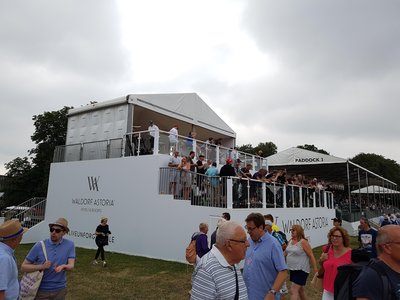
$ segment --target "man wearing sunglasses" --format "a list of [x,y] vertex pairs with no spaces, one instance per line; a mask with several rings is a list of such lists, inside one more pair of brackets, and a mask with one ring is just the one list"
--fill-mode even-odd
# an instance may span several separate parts
[[53,299],[57,300],[61,300],[65,299],[67,293],[66,284],[66,271],[70,271],[74,268],[75,260],[75,247],[74,242],[64,238],[64,235],[69,232],[68,221],[64,218],[59,218],[54,222],[49,224],[50,234],[50,238],[44,240],[47,256],[47,261],[45,258],[40,241],[35,244],[29,252],[21,266],[21,270],[28,273],[40,270],[44,270],[44,274],[37,294],[35,300],[49,300]]

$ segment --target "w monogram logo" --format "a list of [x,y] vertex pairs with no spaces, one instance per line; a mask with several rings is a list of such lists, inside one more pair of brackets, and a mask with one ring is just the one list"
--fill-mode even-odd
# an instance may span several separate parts
[[98,184],[100,176],[96,177],[92,176],[88,176],[88,180],[89,188],[91,191],[99,191]]

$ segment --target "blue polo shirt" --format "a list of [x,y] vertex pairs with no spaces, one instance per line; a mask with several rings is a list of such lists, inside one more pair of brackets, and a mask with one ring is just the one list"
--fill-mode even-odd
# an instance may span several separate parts
[[[63,239],[58,243],[53,243],[50,239],[46,239],[44,242],[46,249],[48,259],[52,264],[50,268],[44,271],[43,278],[39,290],[50,291],[56,291],[62,289],[66,287],[66,272],[64,271],[58,273],[54,272],[54,268],[60,265],[68,263],[68,259],[72,258],[75,259],[75,247],[73,242],[67,239]],[[45,261],[44,252],[43,254],[41,243],[37,242],[32,248],[26,257],[26,260],[34,264],[43,264]]]
[[[255,242],[249,238],[249,243],[250,245],[246,252],[243,277],[247,288],[248,296],[249,300],[263,300],[268,292],[272,287],[279,272],[287,269],[282,249],[278,241],[273,236],[266,232],[259,241]],[[277,300],[281,297],[278,292],[274,297]]]
[[14,250],[4,243],[0,242],[0,291],[5,291],[5,300],[14,300],[18,299],[19,295],[20,286],[18,280],[18,270],[14,254]]

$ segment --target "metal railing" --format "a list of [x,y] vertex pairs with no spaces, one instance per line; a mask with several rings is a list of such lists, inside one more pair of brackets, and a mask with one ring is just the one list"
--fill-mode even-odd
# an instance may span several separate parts
[[331,192],[293,185],[289,185],[274,183],[268,183],[263,181],[251,179],[245,179],[237,177],[230,177],[208,176],[189,171],[179,170],[175,168],[166,167],[160,168],[159,189],[159,193],[173,195],[174,199],[185,200],[190,200],[192,205],[233,208],[304,208],[321,207],[334,208],[333,195]]
[[44,220],[46,207],[46,198],[42,198],[36,197],[37,198],[32,198],[24,202],[17,206],[9,207],[3,212],[5,220],[16,218],[21,222],[22,226],[30,228]]
[[188,156],[190,151],[194,151],[197,157],[201,154],[205,156],[205,160],[211,160],[219,165],[225,164],[226,159],[230,158],[234,160],[239,158],[244,165],[251,163],[254,169],[267,168],[267,162],[266,158],[238,151],[237,150],[219,145],[210,144],[206,142],[178,135],[177,140],[172,142],[169,136],[169,132],[160,131],[153,138],[148,131],[140,131],[126,134],[123,138],[112,139],[59,146],[57,146],[54,152],[53,162],[61,162],[100,159],[114,158],[124,156],[136,156],[156,154],[164,154],[171,155],[176,150],[180,152],[180,156]]
[[123,139],[119,138],[118,139],[114,139],[91,142],[87,142],[83,143],[66,145],[61,146],[57,146],[54,152],[53,162],[61,162],[74,161],[89,160],[100,159],[115,158],[123,156]]

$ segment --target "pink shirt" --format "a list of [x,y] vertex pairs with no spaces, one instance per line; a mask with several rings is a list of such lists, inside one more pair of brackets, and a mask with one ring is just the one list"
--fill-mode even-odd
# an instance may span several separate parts
[[333,253],[332,247],[331,246],[328,252],[328,258],[323,264],[325,271],[323,281],[323,288],[329,292],[332,293],[334,292],[334,284],[335,278],[337,274],[337,268],[338,266],[351,263],[351,249],[350,249],[340,257],[335,257]]

